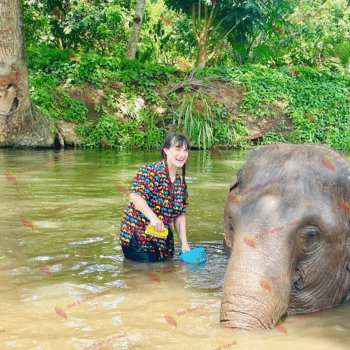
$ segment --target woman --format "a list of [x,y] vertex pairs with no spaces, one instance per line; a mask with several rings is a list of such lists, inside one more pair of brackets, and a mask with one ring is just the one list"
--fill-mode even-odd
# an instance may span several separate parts
[[[140,262],[151,262],[162,261],[174,255],[174,242],[171,224],[174,221],[176,231],[181,241],[183,253],[189,250],[186,233],[186,220],[185,216],[188,196],[185,179],[186,171],[185,165],[188,155],[190,144],[186,136],[179,134],[169,134],[165,140],[161,155],[164,160],[149,164],[140,168],[132,184],[130,192],[130,202],[124,213],[121,224],[121,230],[120,243],[126,258]],[[163,232],[165,226],[168,230],[168,234],[165,238],[145,234],[145,229],[150,223],[156,232]],[[182,169],[182,182],[176,171],[178,167]]]

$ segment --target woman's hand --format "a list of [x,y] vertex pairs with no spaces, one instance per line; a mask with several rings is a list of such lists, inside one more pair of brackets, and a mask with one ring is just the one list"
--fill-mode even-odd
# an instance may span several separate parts
[[181,248],[183,253],[184,253],[191,250],[187,242],[186,242],[184,243],[183,243]]
[[136,193],[130,193],[130,198],[133,202],[135,206],[135,208],[142,212],[150,221],[150,223],[155,231],[160,232],[164,231],[164,224],[157,216],[148,205],[145,199],[141,197],[142,196]]
[[156,217],[152,219],[151,218],[150,223],[155,231],[160,232],[164,231],[164,224],[162,220],[161,220],[157,217]]

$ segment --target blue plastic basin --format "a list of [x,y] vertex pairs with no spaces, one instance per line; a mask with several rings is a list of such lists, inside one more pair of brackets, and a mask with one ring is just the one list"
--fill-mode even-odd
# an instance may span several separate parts
[[205,251],[206,250],[202,247],[198,247],[196,248],[191,250],[187,252],[184,253],[183,254],[181,249],[179,250],[180,252],[180,258],[182,261],[194,264],[199,264],[206,261],[207,259]]

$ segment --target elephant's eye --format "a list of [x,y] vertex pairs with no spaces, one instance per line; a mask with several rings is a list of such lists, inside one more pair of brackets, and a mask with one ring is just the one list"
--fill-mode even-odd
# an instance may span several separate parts
[[307,234],[307,238],[310,239],[314,239],[317,235],[317,233],[315,232],[310,232]]
[[234,227],[233,226],[232,221],[230,221],[229,225],[229,229],[232,233],[234,231]]
[[309,227],[305,227],[305,230],[303,235],[307,241],[312,242],[319,236],[320,232],[318,228],[313,226],[307,226]]

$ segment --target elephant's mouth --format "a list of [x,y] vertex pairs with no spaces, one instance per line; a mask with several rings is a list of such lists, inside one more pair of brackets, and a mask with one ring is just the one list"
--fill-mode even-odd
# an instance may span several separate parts
[[221,304],[221,318],[220,322],[222,326],[230,328],[237,328],[249,330],[261,330],[270,329],[274,328],[274,324],[270,324],[261,320],[258,316],[255,316],[247,312],[240,310],[234,310],[232,304],[228,302]]

